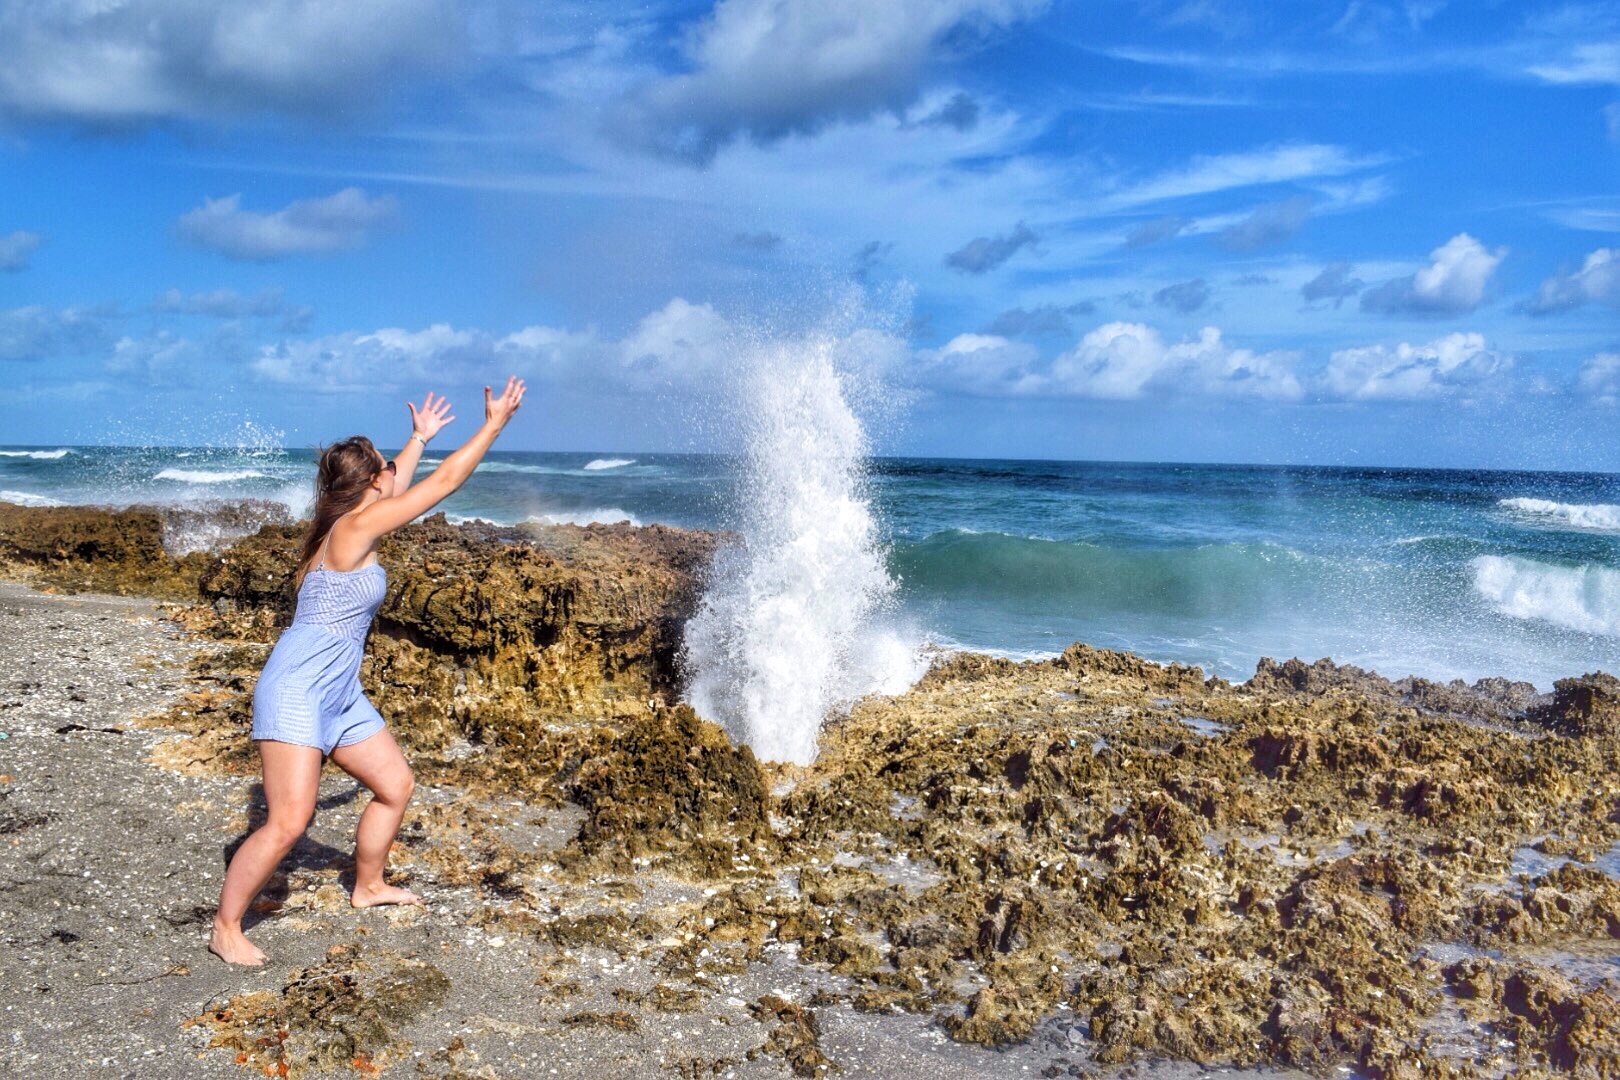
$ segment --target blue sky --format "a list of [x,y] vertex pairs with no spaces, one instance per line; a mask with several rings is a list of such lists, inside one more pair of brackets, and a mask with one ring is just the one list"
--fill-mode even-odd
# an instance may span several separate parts
[[505,443],[510,449],[701,450],[714,446],[713,412],[760,338],[819,331],[891,402],[871,431],[880,452],[976,456],[1440,465],[1620,470],[1620,16],[1614,4],[979,0],[745,0],[670,4],[133,0],[57,1],[0,7],[0,379],[12,398],[0,443],[206,442],[269,429],[296,446],[401,426],[405,395],[440,388],[472,418],[479,386],[515,369],[537,391]]

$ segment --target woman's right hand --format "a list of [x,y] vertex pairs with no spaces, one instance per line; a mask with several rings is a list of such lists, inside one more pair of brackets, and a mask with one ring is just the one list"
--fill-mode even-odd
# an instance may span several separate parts
[[492,423],[502,429],[520,406],[527,385],[515,376],[510,376],[499,397],[492,397],[490,386],[485,386],[486,423]]

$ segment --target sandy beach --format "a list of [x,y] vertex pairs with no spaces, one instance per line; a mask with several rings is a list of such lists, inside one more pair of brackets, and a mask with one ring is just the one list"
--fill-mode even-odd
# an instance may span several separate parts
[[1266,662],[1245,685],[1077,645],[1056,660],[1020,664],[970,655],[942,662],[905,696],[870,699],[830,726],[812,767],[764,765],[668,698],[663,637],[678,620],[708,540],[678,531],[592,527],[518,537],[466,526],[416,525],[386,552],[392,580],[364,679],[410,753],[421,783],[391,862],[394,878],[427,896],[426,908],[352,911],[345,890],[352,827],[366,796],[340,772],[324,777],[316,821],[255,909],[249,933],[272,957],[262,970],[227,969],[202,947],[226,856],[262,809],[245,719],[253,679],[275,634],[294,530],[274,525],[203,562],[198,599],[187,605],[59,590],[128,580],[159,594],[188,569],[127,545],[115,556],[51,541],[52,528],[94,537],[100,511],[11,511],[7,545],[2,603],[8,628],[0,652],[0,911],[7,1027],[0,1062],[28,1076],[390,1075],[448,1077],[605,1076],[1064,1076],[1616,1074],[1620,1067],[1620,685],[1603,675],[1570,680],[1549,696],[1523,684],[1394,683],[1346,667]]

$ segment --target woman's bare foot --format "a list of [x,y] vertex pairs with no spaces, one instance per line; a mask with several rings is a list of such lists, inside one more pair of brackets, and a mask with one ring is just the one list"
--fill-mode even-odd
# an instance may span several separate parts
[[406,889],[383,884],[376,886],[356,886],[351,895],[351,905],[357,909],[385,905],[420,905],[422,901],[420,897]]
[[267,961],[267,955],[248,940],[239,928],[229,928],[215,922],[208,946],[210,950],[227,963],[245,966],[261,966]]

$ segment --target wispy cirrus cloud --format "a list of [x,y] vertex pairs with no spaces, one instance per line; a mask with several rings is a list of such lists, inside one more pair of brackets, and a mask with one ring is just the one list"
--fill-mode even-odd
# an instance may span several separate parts
[[351,186],[326,197],[299,200],[279,210],[266,213],[242,209],[240,194],[205,200],[202,206],[181,216],[177,226],[180,237],[192,244],[243,261],[270,261],[300,254],[326,254],[360,247],[377,227],[393,219],[398,203],[392,196],[369,197],[363,189]]
[[1559,84],[1620,84],[1620,40],[1581,43],[1573,46],[1565,55],[1556,60],[1530,65],[1527,69],[1529,73],[1548,82]]
[[1383,164],[1388,158],[1378,155],[1357,155],[1340,146],[1328,144],[1296,144],[1239,153],[1195,156],[1187,167],[1162,174],[1116,192],[1112,202],[1121,205],[1133,205],[1267,184],[1297,181],[1326,176],[1338,176]]

